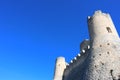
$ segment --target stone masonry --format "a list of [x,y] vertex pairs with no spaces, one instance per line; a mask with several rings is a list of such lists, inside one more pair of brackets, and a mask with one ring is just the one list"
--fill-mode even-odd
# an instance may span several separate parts
[[93,16],[88,16],[88,26],[90,38],[89,40],[87,39],[86,39],[81,43],[80,48],[80,53],[75,57],[74,58],[69,64],[66,62],[64,57],[58,57],[56,61],[54,77],[54,80],[120,80],[120,39],[117,32],[115,27],[109,14],[103,13],[99,10],[97,12],[96,10]]

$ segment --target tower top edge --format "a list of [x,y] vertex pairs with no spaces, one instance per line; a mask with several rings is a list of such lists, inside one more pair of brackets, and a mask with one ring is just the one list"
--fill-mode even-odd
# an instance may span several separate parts
[[64,59],[66,58],[62,56],[58,56],[60,57],[57,57],[57,59]]
[[105,13],[100,10],[96,10],[93,15],[94,16],[88,16],[88,18],[87,16],[88,20],[92,18],[93,17],[100,15],[108,17],[109,17],[111,16],[107,13]]
[[97,10],[97,12],[96,10],[94,14],[101,14],[103,12],[101,10]]

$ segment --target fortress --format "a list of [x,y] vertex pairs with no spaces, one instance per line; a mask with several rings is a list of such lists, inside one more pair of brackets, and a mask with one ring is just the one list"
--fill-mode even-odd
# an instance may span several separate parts
[[90,39],[88,41],[87,39],[82,42],[80,46],[80,54],[79,54],[75,57],[74,58],[69,64],[66,62],[64,57],[58,57],[56,61],[54,77],[54,80],[120,80],[120,39],[113,23],[111,18],[109,14],[103,13],[100,11],[96,11],[93,16],[88,16],[87,23],[88,21],[88,26]]

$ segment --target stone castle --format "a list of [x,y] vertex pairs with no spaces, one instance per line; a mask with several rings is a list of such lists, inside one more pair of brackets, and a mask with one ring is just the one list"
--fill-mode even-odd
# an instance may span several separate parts
[[79,54],[75,57],[74,58],[69,64],[66,62],[64,57],[58,57],[56,61],[54,77],[54,80],[120,80],[120,39],[117,32],[115,27],[109,14],[103,13],[100,11],[96,11],[93,16],[88,16],[87,22],[88,20],[88,26],[90,39],[88,41],[87,39],[82,42],[80,46],[80,54]]

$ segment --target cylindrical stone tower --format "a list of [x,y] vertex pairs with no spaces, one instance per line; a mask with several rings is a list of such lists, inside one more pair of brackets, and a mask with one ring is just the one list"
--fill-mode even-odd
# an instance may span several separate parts
[[89,55],[86,61],[85,60],[86,65],[86,69],[85,71],[83,80],[120,80],[120,40],[117,32],[113,23],[109,14],[102,13],[101,11],[96,11],[94,15],[90,17],[88,17],[88,23],[90,38],[90,44],[91,46]]
[[90,38],[91,42],[95,43],[94,44],[98,42],[99,44],[101,40],[102,41],[104,38],[106,40],[119,39],[119,37],[114,25],[111,18],[109,14],[102,13],[101,11],[96,11],[94,15],[92,17],[88,17],[88,23]]
[[54,76],[54,80],[62,80],[63,75],[64,71],[65,67],[66,69],[66,65],[65,58],[63,57],[58,57],[56,61],[55,71]]

